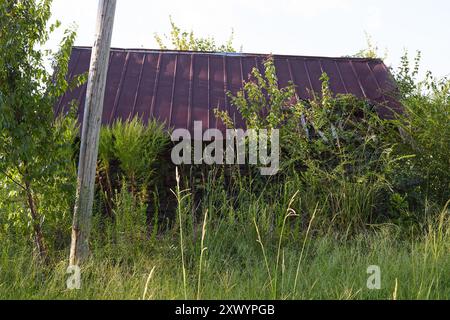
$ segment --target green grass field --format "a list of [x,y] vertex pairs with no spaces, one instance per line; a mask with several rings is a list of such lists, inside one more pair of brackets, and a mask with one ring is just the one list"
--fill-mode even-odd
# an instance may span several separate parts
[[[181,258],[180,237],[176,227],[152,240],[134,242],[132,234],[122,234],[123,238],[118,238],[115,244],[103,245],[94,243],[92,258],[82,267],[82,286],[80,290],[67,290],[66,282],[70,275],[66,274],[68,250],[55,253],[50,266],[44,266],[32,258],[32,252],[14,244],[2,244],[0,262],[0,299],[216,299],[448,299],[450,295],[450,226],[448,213],[445,209],[437,219],[423,226],[423,234],[412,239],[394,225],[373,226],[372,230],[356,234],[346,240],[342,234],[320,233],[313,221],[299,236],[287,231],[280,240],[280,234],[265,229],[260,220],[230,223],[209,217],[204,228],[188,233],[189,223],[184,223],[186,235],[183,240],[184,266]],[[367,286],[369,275],[366,270],[372,265],[380,266],[381,288],[369,290]],[[201,243],[202,233],[204,237],[202,257]],[[183,265],[186,272],[185,281],[183,275]]]
[[[249,236],[226,249],[218,240],[209,242],[202,266],[199,296],[198,291],[199,266],[195,252],[187,256],[187,298],[218,299],[448,299],[450,295],[450,263],[448,245],[437,250],[433,239],[429,238],[412,242],[397,242],[390,238],[386,240],[386,233],[363,236],[351,243],[340,242],[331,237],[313,239],[309,242],[299,267],[297,287],[295,281],[302,243],[290,243],[282,248],[278,269],[276,274],[276,248],[267,249],[268,269],[258,244]],[[109,252],[90,261],[82,270],[82,290],[70,291],[66,289],[67,252],[61,252],[60,261],[50,268],[42,268],[29,258],[31,252],[11,252],[12,248],[2,248],[2,266],[0,278],[0,299],[185,299],[179,247],[174,242],[166,240],[142,253],[127,259],[119,252]],[[366,272],[369,265],[378,265],[381,269],[381,290],[369,290],[366,285],[369,276]],[[233,243],[237,239],[222,239]],[[266,245],[275,247],[274,242]]]

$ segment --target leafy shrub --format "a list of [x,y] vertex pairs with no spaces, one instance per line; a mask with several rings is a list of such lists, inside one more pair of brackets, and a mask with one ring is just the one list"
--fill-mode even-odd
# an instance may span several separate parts
[[[384,136],[390,128],[376,113],[375,106],[352,95],[340,95],[334,96],[329,89],[328,78],[326,74],[322,75],[322,91],[318,93],[311,92],[313,98],[307,101],[300,100],[296,94],[295,86],[291,83],[282,89],[279,86],[273,59],[269,59],[264,62],[265,71],[263,75],[255,68],[252,72],[252,78],[244,84],[243,90],[231,97],[231,102],[241,114],[248,128],[253,129],[280,129],[280,143],[285,167],[293,164],[297,167],[307,166],[309,162],[320,163],[319,167],[330,170],[338,168],[354,172],[362,168],[369,169],[369,165],[379,160],[386,143]],[[216,115],[229,127],[235,126],[227,112],[216,110]]]
[[146,125],[136,118],[128,122],[117,121],[111,128],[106,130],[111,130],[111,134],[113,138],[113,157],[119,161],[119,166],[129,183],[132,190],[140,186],[144,186],[150,183],[155,174],[155,165],[161,155],[167,146],[169,141],[169,137],[165,131],[163,125],[159,124],[155,121],[151,121]]
[[[335,95],[330,91],[327,74],[321,76],[322,89],[319,93],[311,92],[312,98],[306,101],[298,99],[293,83],[280,89],[273,60],[270,58],[264,62],[265,70],[263,75],[255,68],[252,72],[252,77],[244,84],[243,89],[236,96],[230,95],[232,103],[240,113],[248,128],[273,130],[279,128],[280,134],[282,177],[277,179],[281,183],[289,183],[294,175],[298,177],[295,184],[299,190],[304,190],[304,196],[315,200],[313,206],[322,203],[325,211],[330,213],[328,218],[341,228],[359,229],[368,223],[372,223],[380,216],[387,216],[390,209],[383,199],[389,199],[391,192],[390,185],[386,178],[396,160],[392,154],[392,144],[389,136],[397,135],[395,126],[391,122],[381,119],[376,112],[376,107],[367,101],[359,99],[351,95]],[[226,112],[216,110],[216,115],[229,127],[234,127],[234,123]],[[303,209],[310,212],[315,209],[310,206]]]
[[119,120],[110,127],[103,127],[100,134],[98,183],[101,193],[100,207],[106,209],[107,216],[113,218],[117,221],[136,221],[130,217],[118,217],[117,214],[133,214],[131,210],[119,210],[126,193],[130,195],[136,208],[141,205],[158,207],[154,200],[156,186],[161,185],[161,181],[164,177],[163,160],[171,139],[163,126],[154,120],[145,125],[138,117],[126,122]]
[[429,72],[423,81],[417,80],[419,70],[420,54],[415,59],[414,66],[411,70],[407,53],[402,59],[402,66],[395,75],[400,88],[401,100],[405,110],[405,115],[396,121],[403,133],[403,140],[400,140],[396,147],[396,152],[401,155],[411,155],[397,164],[396,186],[399,190],[407,195],[409,202],[415,207],[421,207],[426,199],[434,201],[440,206],[444,205],[450,197],[450,79],[435,79]]

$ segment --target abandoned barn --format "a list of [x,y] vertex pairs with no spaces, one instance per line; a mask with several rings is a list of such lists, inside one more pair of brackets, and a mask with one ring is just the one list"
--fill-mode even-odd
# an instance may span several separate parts
[[[243,124],[238,112],[230,103],[227,92],[235,93],[240,90],[254,66],[263,72],[263,62],[269,55],[237,53],[217,53],[161,50],[126,49],[111,49],[104,104],[102,123],[109,124],[118,119],[128,119],[139,115],[145,122],[149,119],[157,119],[170,127],[192,129],[194,121],[202,121],[204,129],[215,128],[223,130],[224,126],[214,115],[213,109],[227,110],[239,126]],[[312,92],[320,92],[321,88],[320,76],[325,73],[330,77],[330,88],[334,94],[352,94],[376,104],[378,113],[386,119],[401,108],[394,98],[396,87],[389,70],[380,59],[351,58],[347,57],[339,58],[273,55],[280,86],[286,86],[290,81],[295,84],[298,96],[302,99],[309,99]],[[74,46],[69,65],[69,78],[88,72],[92,48]],[[66,93],[55,108],[58,114],[66,112],[70,102],[74,100],[79,102],[78,117],[82,121],[87,84]]]

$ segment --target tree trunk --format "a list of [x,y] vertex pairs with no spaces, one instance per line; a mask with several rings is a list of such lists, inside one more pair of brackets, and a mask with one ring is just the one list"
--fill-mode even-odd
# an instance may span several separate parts
[[36,205],[31,187],[29,181],[25,177],[25,184],[27,200],[28,204],[31,214],[34,240],[38,255],[41,261],[46,262],[48,258],[44,238],[41,227],[40,221],[40,217],[37,210]]

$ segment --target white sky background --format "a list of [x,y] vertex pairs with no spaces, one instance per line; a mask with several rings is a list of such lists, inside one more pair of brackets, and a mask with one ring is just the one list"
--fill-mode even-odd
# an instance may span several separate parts
[[[367,46],[364,32],[369,33],[380,49],[381,56],[388,50],[387,64],[397,66],[405,48],[413,55],[417,49],[422,51],[422,69],[431,71],[437,76],[450,75],[450,1],[446,0],[358,0],[220,0],[118,0],[112,46],[126,48],[158,48],[153,36],[155,32],[162,34],[170,33],[169,14],[183,30],[193,30],[197,36],[213,36],[219,45],[228,39],[233,28],[235,32],[235,49],[243,48],[243,52],[303,55],[334,56],[352,55]],[[53,0],[53,17],[63,22],[63,27],[67,27],[74,23],[78,26],[78,35],[76,45],[92,46],[93,41],[98,0]],[[59,41],[61,35],[57,33],[52,39],[52,47]]]

